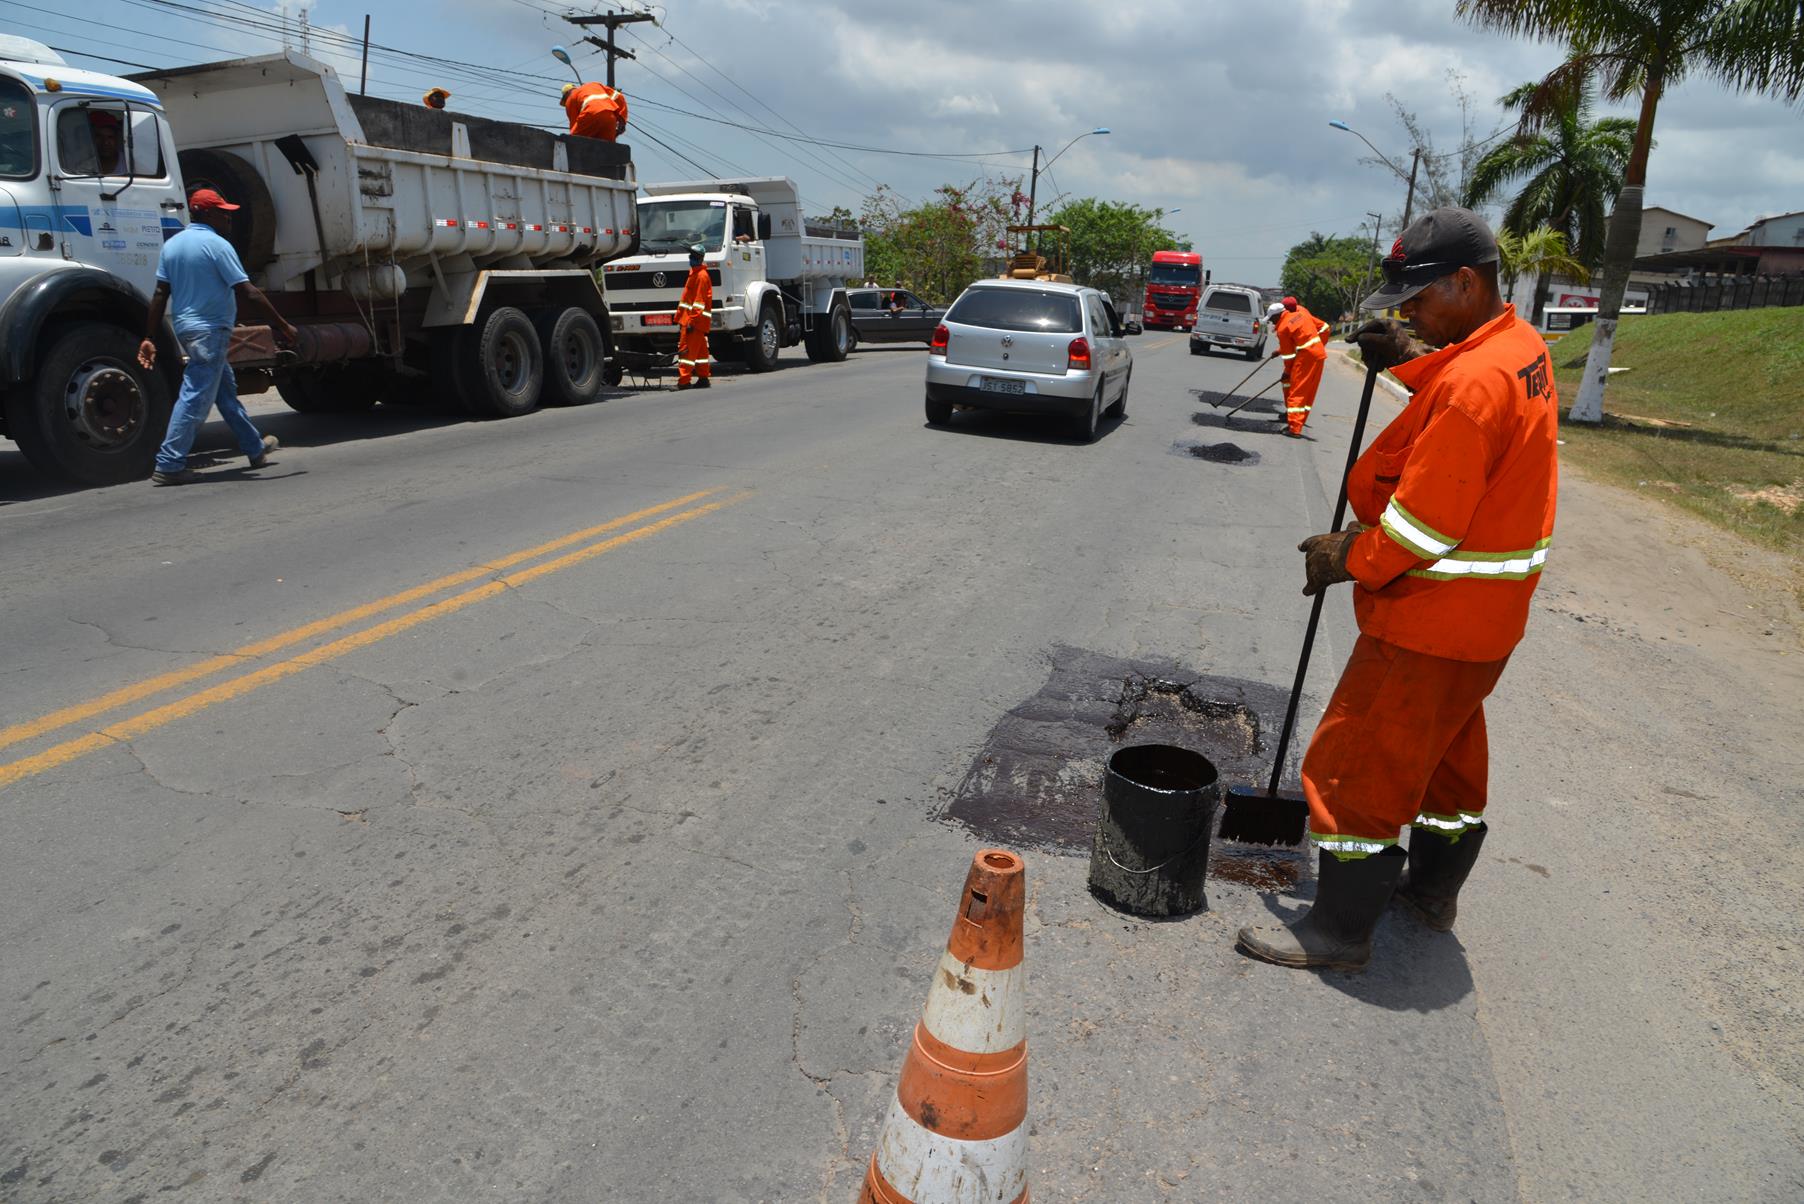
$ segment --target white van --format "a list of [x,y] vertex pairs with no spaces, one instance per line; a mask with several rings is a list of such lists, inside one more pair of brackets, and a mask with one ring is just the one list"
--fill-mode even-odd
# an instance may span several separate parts
[[1259,290],[1243,286],[1221,285],[1209,287],[1205,293],[1189,341],[1190,354],[1201,355],[1213,348],[1238,350],[1249,360],[1257,360],[1263,355],[1268,328],[1262,320],[1264,302]]

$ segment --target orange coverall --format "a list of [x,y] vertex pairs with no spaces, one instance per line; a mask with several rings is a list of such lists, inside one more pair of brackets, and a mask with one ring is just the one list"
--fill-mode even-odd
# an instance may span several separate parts
[[1551,539],[1557,491],[1557,402],[1547,345],[1512,309],[1463,340],[1394,368],[1394,375],[1415,392],[1410,403],[1361,456],[1348,476],[1349,503],[1364,529],[1351,544],[1347,562],[1361,634],[1303,761],[1302,779],[1311,814],[1309,835],[1321,848],[1344,858],[1370,855],[1396,843],[1401,827],[1411,825],[1455,836],[1482,821],[1487,799],[1488,748],[1482,706],[1521,636]]
[[1279,345],[1279,358],[1283,361],[1286,384],[1285,406],[1287,422],[1292,433],[1301,434],[1310,412],[1321,378],[1326,356],[1326,346],[1317,328],[1323,325],[1300,307],[1278,316],[1275,323]]
[[625,95],[603,83],[590,82],[572,89],[563,99],[572,134],[613,142],[627,126],[628,109]]
[[677,319],[680,331],[678,370],[678,388],[687,387],[695,376],[705,380],[711,377],[708,337],[711,328],[712,286],[708,269],[704,264],[690,269],[678,308]]

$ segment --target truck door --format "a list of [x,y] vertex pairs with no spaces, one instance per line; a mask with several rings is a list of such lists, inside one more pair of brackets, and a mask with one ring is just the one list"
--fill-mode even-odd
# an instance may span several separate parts
[[70,100],[54,108],[50,118],[49,143],[55,235],[66,258],[106,270],[130,282],[145,298],[152,292],[167,219],[172,231],[181,227],[185,210],[161,116],[145,106],[113,101]]
[[[717,298],[717,303],[725,305],[730,297],[734,306],[744,306],[749,283],[765,279],[765,247],[758,237],[756,210],[736,203],[730,207],[730,221],[722,279],[722,296]],[[748,313],[747,322],[755,321],[756,316]]]

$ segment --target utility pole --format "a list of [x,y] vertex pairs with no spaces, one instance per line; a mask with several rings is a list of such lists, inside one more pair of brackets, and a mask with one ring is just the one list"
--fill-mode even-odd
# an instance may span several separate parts
[[[1363,277],[1360,292],[1361,298],[1370,291],[1373,269],[1377,261],[1378,246],[1382,225],[1382,214],[1367,211],[1366,216],[1373,220],[1373,232],[1368,264]],[[1357,310],[1359,298],[1355,298],[1353,307],[1357,317]]]
[[369,49],[371,17],[366,13],[364,20],[359,95],[365,95],[367,86],[367,69]]
[[[1041,147],[1036,144],[1033,148],[1033,164],[1030,180],[1030,191],[1029,208],[1026,225],[1030,226],[1034,225],[1037,196],[1037,180]],[[1034,236],[1030,233],[1024,237],[1023,250],[1031,250]]]
[[1408,181],[1408,189],[1402,223],[1403,229],[1408,229],[1413,211],[1413,200],[1416,187],[1417,173],[1421,154],[1421,150],[1419,146],[1412,149],[1412,165]]
[[618,57],[636,61],[635,54],[620,47],[615,40],[617,28],[633,24],[656,20],[655,14],[643,12],[617,12],[609,9],[605,14],[586,17],[565,17],[566,21],[580,27],[604,26],[608,31],[605,39],[586,34],[583,40],[603,50],[607,56],[606,84],[611,88],[615,86],[615,64]]

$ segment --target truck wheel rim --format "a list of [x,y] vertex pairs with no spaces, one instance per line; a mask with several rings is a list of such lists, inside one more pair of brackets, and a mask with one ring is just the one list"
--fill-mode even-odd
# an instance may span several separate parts
[[510,394],[520,392],[526,383],[528,357],[522,337],[511,333],[500,341],[495,362],[497,378],[503,389]]
[[779,352],[779,334],[774,320],[766,318],[760,328],[760,338],[761,350],[766,358],[774,358]]
[[82,363],[71,376],[65,394],[66,415],[77,437],[85,443],[100,450],[112,451],[130,445],[147,422],[147,404],[135,376],[115,362],[97,359]]
[[566,336],[561,349],[566,378],[571,381],[582,381],[587,379],[593,368],[594,358],[589,340],[583,334],[575,333]]
[[845,352],[849,350],[849,322],[842,310],[835,314],[833,325],[834,344],[836,352]]

